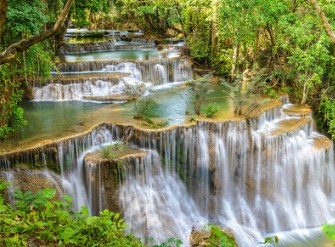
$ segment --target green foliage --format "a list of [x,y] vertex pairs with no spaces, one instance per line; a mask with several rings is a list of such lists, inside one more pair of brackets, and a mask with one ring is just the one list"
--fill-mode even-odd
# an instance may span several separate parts
[[9,28],[9,32],[13,35],[19,39],[24,38],[30,35],[38,33],[45,23],[46,24],[49,20],[47,9],[47,5],[45,1],[34,0],[30,1],[18,0],[8,0],[8,10],[6,18],[7,18],[7,27]]
[[333,139],[335,139],[335,101],[334,99],[324,98],[321,102],[319,107],[319,111],[317,115],[317,119],[318,125],[321,129],[326,130],[332,138]]
[[276,99],[278,98],[278,94],[277,93],[273,88],[265,87],[264,87],[262,91],[264,94],[271,98]]
[[[119,214],[105,210],[99,213],[99,216],[90,216],[87,208],[83,206],[79,212],[71,212],[71,197],[65,195],[61,200],[57,200],[56,189],[46,188],[41,190],[35,194],[29,191],[24,192],[20,190],[16,189],[14,193],[15,200],[14,205],[6,203],[4,193],[9,183],[0,183],[0,246],[99,246],[122,247],[126,246],[139,247],[145,247],[141,240],[130,234],[124,232],[127,226]],[[181,247],[182,241],[172,238],[166,242],[159,245],[149,245],[153,247]]]
[[185,31],[187,35],[187,42],[190,47],[192,56],[202,63],[208,63],[210,55],[211,49],[211,20],[210,18],[212,13],[211,10],[211,1],[206,1],[202,0],[200,1],[190,1],[185,7],[182,12],[182,16],[183,26]]
[[115,159],[119,153],[125,150],[126,148],[126,147],[122,142],[118,142],[104,147],[100,151],[101,154],[104,159]]
[[266,245],[271,244],[271,246],[279,244],[279,237],[276,235],[268,237],[267,236],[264,240],[264,242],[259,243],[262,245],[268,246]]
[[17,129],[27,124],[26,119],[24,121],[23,110],[18,104],[21,100],[23,94],[23,90],[21,88],[21,83],[14,81],[10,80],[10,75],[14,72],[10,72],[10,68],[7,66],[2,66],[0,69],[0,78],[2,78],[2,81],[0,85],[0,139],[6,138]]
[[237,245],[234,239],[227,235],[227,233],[223,232],[221,228],[219,226],[215,225],[209,225],[210,235],[209,239],[209,243],[211,247],[237,247]]
[[237,79],[231,83],[223,79],[221,82],[225,88],[225,90],[228,94],[227,98],[232,101],[234,106],[234,110],[236,114],[241,115],[248,117],[252,112],[254,110],[262,104],[266,102],[266,99],[260,99],[259,94],[264,90],[265,86],[265,82],[242,82],[240,77],[237,77]]
[[118,20],[123,23],[128,21],[136,25],[138,28],[143,29],[152,33],[161,34],[166,34],[171,27],[176,28],[176,24],[181,22],[179,14],[181,10],[180,1],[175,1],[155,0],[142,2],[138,1],[128,0],[117,0],[116,2],[117,14],[119,18]]
[[[71,205],[71,199],[65,195],[62,201],[55,200],[56,190],[47,188],[42,190],[35,194],[28,191],[24,192],[16,189],[14,194],[15,200],[15,205],[6,204],[4,198],[0,192],[0,245],[5,246],[37,246],[35,245],[59,246],[144,246],[139,239],[131,235],[123,233],[127,226],[120,217],[120,214],[111,212],[107,210],[100,212],[99,216],[90,216],[87,208],[83,207],[79,212],[73,213],[69,211]],[[4,190],[6,186],[0,183],[0,190]]]
[[134,109],[134,110],[136,113],[134,117],[134,119],[142,119],[146,117],[150,114],[151,108],[153,108],[157,105],[156,104],[154,101],[146,99],[142,99],[144,100],[139,100],[135,102]]
[[207,118],[212,118],[216,112],[217,113],[219,110],[219,109],[218,105],[214,103],[210,103],[207,107],[206,105],[204,112],[205,110],[205,114]]
[[324,224],[323,223],[322,230],[326,235],[328,237],[333,240],[335,240],[335,224],[326,224],[328,223]]
[[151,119],[152,118],[146,117],[144,117],[141,119],[145,121],[145,125],[144,123],[143,126],[146,126],[152,129],[157,129],[167,127],[169,125],[169,121],[167,120],[165,120],[161,122],[156,122]]
[[164,242],[158,245],[153,245],[150,247],[181,247],[182,245],[182,241],[174,238],[169,238],[167,242]]
[[207,75],[197,80],[192,80],[192,81],[188,83],[188,87],[189,99],[186,99],[187,103],[192,106],[193,110],[196,115],[200,115],[201,113],[201,108],[206,99],[206,96],[208,96],[208,94],[212,92],[212,91],[209,86],[209,79],[211,75]]

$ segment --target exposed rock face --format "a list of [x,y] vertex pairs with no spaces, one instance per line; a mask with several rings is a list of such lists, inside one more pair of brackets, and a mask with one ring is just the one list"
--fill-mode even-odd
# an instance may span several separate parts
[[[214,245],[210,243],[211,232],[208,230],[200,230],[192,229],[190,236],[190,243],[192,247],[199,247],[212,246]],[[230,240],[235,241],[234,233],[228,228],[222,228],[222,231],[225,236]],[[236,247],[239,246],[235,243],[234,247],[235,245]]]
[[134,160],[138,158],[144,157],[147,153],[135,148],[126,147],[122,150],[118,151],[113,154],[113,157],[107,158],[102,155],[100,151],[93,152],[86,155],[84,159],[84,181],[88,195],[89,202],[91,203],[90,208],[92,213],[96,214],[100,211],[107,209],[114,212],[120,212],[121,208],[119,200],[119,188],[122,172],[121,166],[133,165]]
[[23,191],[30,191],[34,193],[34,194],[41,190],[45,188],[52,188],[56,189],[57,193],[56,195],[56,199],[60,199],[64,192],[62,185],[60,176],[50,171],[40,170],[31,170],[23,166],[14,169],[10,171],[0,171],[0,181],[9,181],[12,183],[9,188],[11,191],[15,188],[19,189]]
[[209,239],[211,235],[212,234],[208,231],[204,230],[198,230],[192,229],[190,237],[190,243],[192,247],[197,247],[208,246],[210,245],[209,240]]

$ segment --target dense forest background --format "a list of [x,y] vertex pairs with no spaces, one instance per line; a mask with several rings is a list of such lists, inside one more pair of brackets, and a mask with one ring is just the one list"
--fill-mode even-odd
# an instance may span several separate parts
[[335,63],[334,56],[335,40],[333,32],[335,28],[335,0],[256,0],[169,0],[102,0],[80,0],[74,1],[52,0],[34,0],[30,1],[18,0],[0,0],[0,137],[6,137],[16,129],[24,124],[23,111],[18,104],[24,96],[24,87],[37,78],[47,78],[53,66],[53,56],[63,41],[63,35],[68,27],[96,29],[143,29],[149,39],[160,39],[170,37],[184,38],[187,44],[183,52],[191,56],[196,66],[213,70],[215,74],[230,82],[238,81],[247,74],[255,85],[262,85],[262,93],[273,94],[274,90],[288,93],[292,102],[311,105],[316,115],[319,129],[335,138]]

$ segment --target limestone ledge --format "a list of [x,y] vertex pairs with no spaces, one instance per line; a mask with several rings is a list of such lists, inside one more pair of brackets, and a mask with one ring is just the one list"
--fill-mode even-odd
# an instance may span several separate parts
[[92,164],[108,164],[111,162],[115,162],[130,159],[142,158],[146,156],[148,153],[140,149],[128,147],[127,146],[123,149],[125,150],[115,151],[115,155],[114,157],[110,159],[104,158],[102,154],[98,151],[89,153],[85,156],[85,162]]
[[[145,60],[140,61],[136,59],[130,59],[112,60],[107,60],[89,61],[71,62],[56,62],[56,67],[57,65],[68,64],[73,64],[90,63],[101,63],[114,64],[118,64],[124,62],[132,62],[137,64],[146,63],[151,63],[156,62],[158,63],[165,60],[168,61],[177,60],[181,58],[181,57],[179,54],[178,56],[174,56],[170,58],[151,59]],[[186,58],[185,58],[187,60],[191,60]]]
[[[159,128],[150,128],[150,126],[142,126],[140,122],[129,124],[122,123],[110,121],[106,122],[101,122],[89,127],[81,132],[76,134],[70,135],[60,138],[54,138],[48,139],[44,141],[36,143],[28,147],[17,147],[10,150],[0,150],[0,159],[16,156],[25,153],[34,153],[45,150],[55,149],[56,145],[73,140],[83,137],[92,133],[92,131],[100,127],[104,126],[109,127],[113,126],[122,128],[123,129],[132,128],[136,136],[137,135],[145,133],[150,134],[158,134],[162,132],[172,131],[178,128],[192,128],[199,124],[207,123],[211,124],[220,123],[227,123],[231,122],[240,123],[247,120],[244,116],[235,115],[228,118],[213,119],[209,119],[204,117],[199,117],[197,121],[191,122],[187,122],[183,124],[175,125]],[[303,125],[311,122],[311,118],[304,118],[300,119],[290,119],[289,121],[283,120],[280,128],[276,130],[271,131],[270,135],[279,135],[284,133],[291,132]],[[254,112],[253,118],[257,118],[266,111],[268,111],[279,106],[282,103],[279,101],[272,101],[272,104],[266,104],[266,106],[261,106],[258,110]],[[333,144],[326,136],[322,138],[324,144],[329,143],[326,145],[322,145],[326,148]],[[320,143],[320,140],[316,140],[316,142]],[[295,125],[291,123],[296,122]]]
[[262,113],[266,112],[278,107],[282,106],[282,102],[281,102],[278,100],[269,99],[269,100],[265,102],[251,111],[248,115],[249,118],[255,118],[259,117]]
[[292,118],[294,119],[285,119],[278,122],[274,127],[269,130],[263,132],[268,136],[277,136],[289,133],[291,133],[297,130],[307,124],[311,123],[311,119],[309,118],[296,118],[298,119]]
[[312,112],[311,108],[307,105],[295,104],[291,104],[283,108],[283,112],[287,115],[292,116],[298,116],[303,117],[310,116]]
[[[20,147],[14,148],[10,151],[4,150],[0,150],[0,159],[10,156],[15,156],[24,153],[30,153],[38,151],[46,150],[55,148],[56,145],[83,137],[92,133],[92,131],[100,127],[107,126],[105,127],[111,126],[120,127],[124,129],[128,128],[132,128],[135,132],[140,133],[138,132],[147,133],[154,133],[158,134],[161,132],[170,131],[179,128],[185,128],[192,127],[196,126],[196,122],[182,124],[180,125],[172,125],[167,127],[154,129],[136,124],[122,124],[110,122],[108,123],[102,122],[95,125],[80,133],[75,134],[60,138],[56,138],[48,139],[44,141],[40,142],[28,147]],[[225,120],[221,120],[215,121],[211,120],[207,121],[206,119],[201,122],[239,122],[242,120],[235,120],[227,119]]]
[[105,102],[122,101],[128,101],[135,100],[136,98],[136,97],[132,95],[122,94],[113,94],[115,95],[101,96],[83,96],[84,100],[96,101]]
[[105,73],[77,74],[61,74],[63,73],[53,75],[49,78],[45,80],[45,83],[41,78],[33,79],[28,79],[29,82],[34,82],[34,85],[38,85],[45,86],[46,84],[55,83],[65,84],[70,84],[74,82],[84,82],[88,80],[102,80],[111,81],[118,80],[121,78],[129,75],[129,73],[113,72],[109,73]]
[[328,150],[332,148],[333,146],[333,142],[331,140],[324,136],[318,134],[313,136],[312,135],[312,139],[314,148],[319,149],[323,149]]

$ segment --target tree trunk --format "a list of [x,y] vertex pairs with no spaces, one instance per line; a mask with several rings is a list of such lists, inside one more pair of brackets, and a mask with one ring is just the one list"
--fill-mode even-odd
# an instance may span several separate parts
[[68,0],[64,8],[58,18],[54,26],[47,30],[41,32],[29,38],[25,39],[23,39],[20,41],[11,45],[0,54],[0,65],[4,64],[9,63],[15,59],[18,54],[18,53],[22,52],[33,45],[40,42],[45,40],[55,35],[60,29],[65,21],[72,4],[73,4],[74,0]]
[[325,15],[320,6],[317,2],[316,0],[310,0],[310,1],[317,13],[319,17],[322,22],[325,29],[328,35],[332,42],[333,43],[335,44],[335,34],[330,25]]
[[[0,0],[0,42],[3,43],[3,36],[4,28],[6,20],[6,16],[8,4],[8,1],[6,0]],[[0,47],[1,49],[1,45]]]

